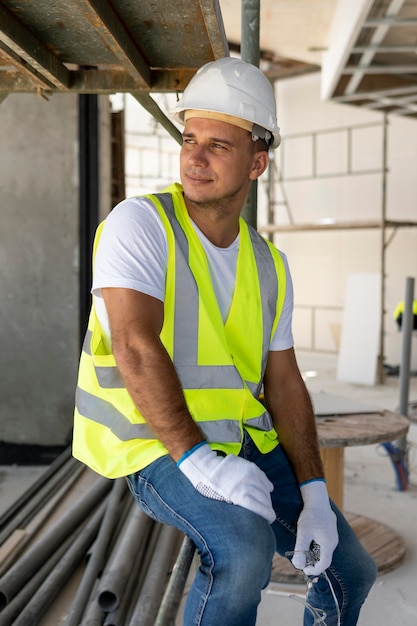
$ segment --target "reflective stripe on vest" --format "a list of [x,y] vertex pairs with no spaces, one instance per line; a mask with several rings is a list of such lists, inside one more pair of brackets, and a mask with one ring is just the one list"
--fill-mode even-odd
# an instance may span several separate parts
[[[80,414],[91,420],[107,427],[122,441],[128,441],[134,439],[155,439],[155,435],[146,423],[132,423],[110,403],[78,387],[76,393],[76,405]],[[241,441],[241,434],[238,421],[230,419],[223,419],[214,421],[198,423],[207,441],[221,441],[225,443],[235,443]],[[266,413],[262,416],[248,420],[248,425],[261,430],[271,430],[270,415]]]

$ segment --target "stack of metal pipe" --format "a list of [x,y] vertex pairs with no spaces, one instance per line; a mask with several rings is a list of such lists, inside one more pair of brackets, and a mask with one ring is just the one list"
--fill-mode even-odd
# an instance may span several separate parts
[[[130,496],[125,479],[111,481],[98,476],[73,459],[67,449],[0,519],[0,626],[133,626],[174,626],[194,553],[194,545],[176,529],[158,523],[144,514]],[[69,588],[76,591],[64,593]]]

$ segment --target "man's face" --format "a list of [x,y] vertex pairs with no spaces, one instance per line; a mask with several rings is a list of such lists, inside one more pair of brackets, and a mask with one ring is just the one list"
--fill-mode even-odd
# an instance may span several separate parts
[[183,143],[180,156],[180,172],[185,198],[196,204],[203,205],[212,205],[217,202],[223,204],[228,199],[243,203],[246,197],[250,181],[260,176],[255,166],[256,158],[251,148],[252,139],[248,132],[236,126],[220,121],[203,118],[191,118],[186,122],[183,134]]

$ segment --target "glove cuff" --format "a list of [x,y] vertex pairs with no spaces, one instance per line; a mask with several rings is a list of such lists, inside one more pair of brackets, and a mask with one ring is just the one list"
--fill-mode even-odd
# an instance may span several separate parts
[[326,483],[326,482],[325,478],[321,477],[317,477],[317,478],[310,479],[299,484],[299,486],[300,488],[306,485],[316,482],[322,482]]
[[326,483],[324,479],[319,478],[300,484],[300,489],[303,501],[305,506],[312,506],[316,507],[329,506],[329,498]]
[[196,444],[182,455],[178,460],[176,464],[178,468],[179,466],[180,468],[181,463],[201,447],[208,444],[206,440],[204,440]]

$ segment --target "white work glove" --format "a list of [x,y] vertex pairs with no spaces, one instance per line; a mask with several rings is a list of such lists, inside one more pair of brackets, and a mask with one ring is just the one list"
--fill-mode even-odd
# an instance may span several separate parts
[[297,535],[292,562],[295,568],[302,570],[307,575],[318,575],[325,571],[331,564],[333,553],[338,543],[337,519],[335,514],[331,509],[325,480],[317,479],[300,486],[304,506],[297,523]]
[[270,494],[273,490],[273,486],[264,473],[257,465],[242,458],[233,455],[219,456],[205,443],[192,449],[176,463],[179,468],[201,494],[209,498],[239,505],[256,513],[271,523],[276,520],[276,515],[272,507]]

